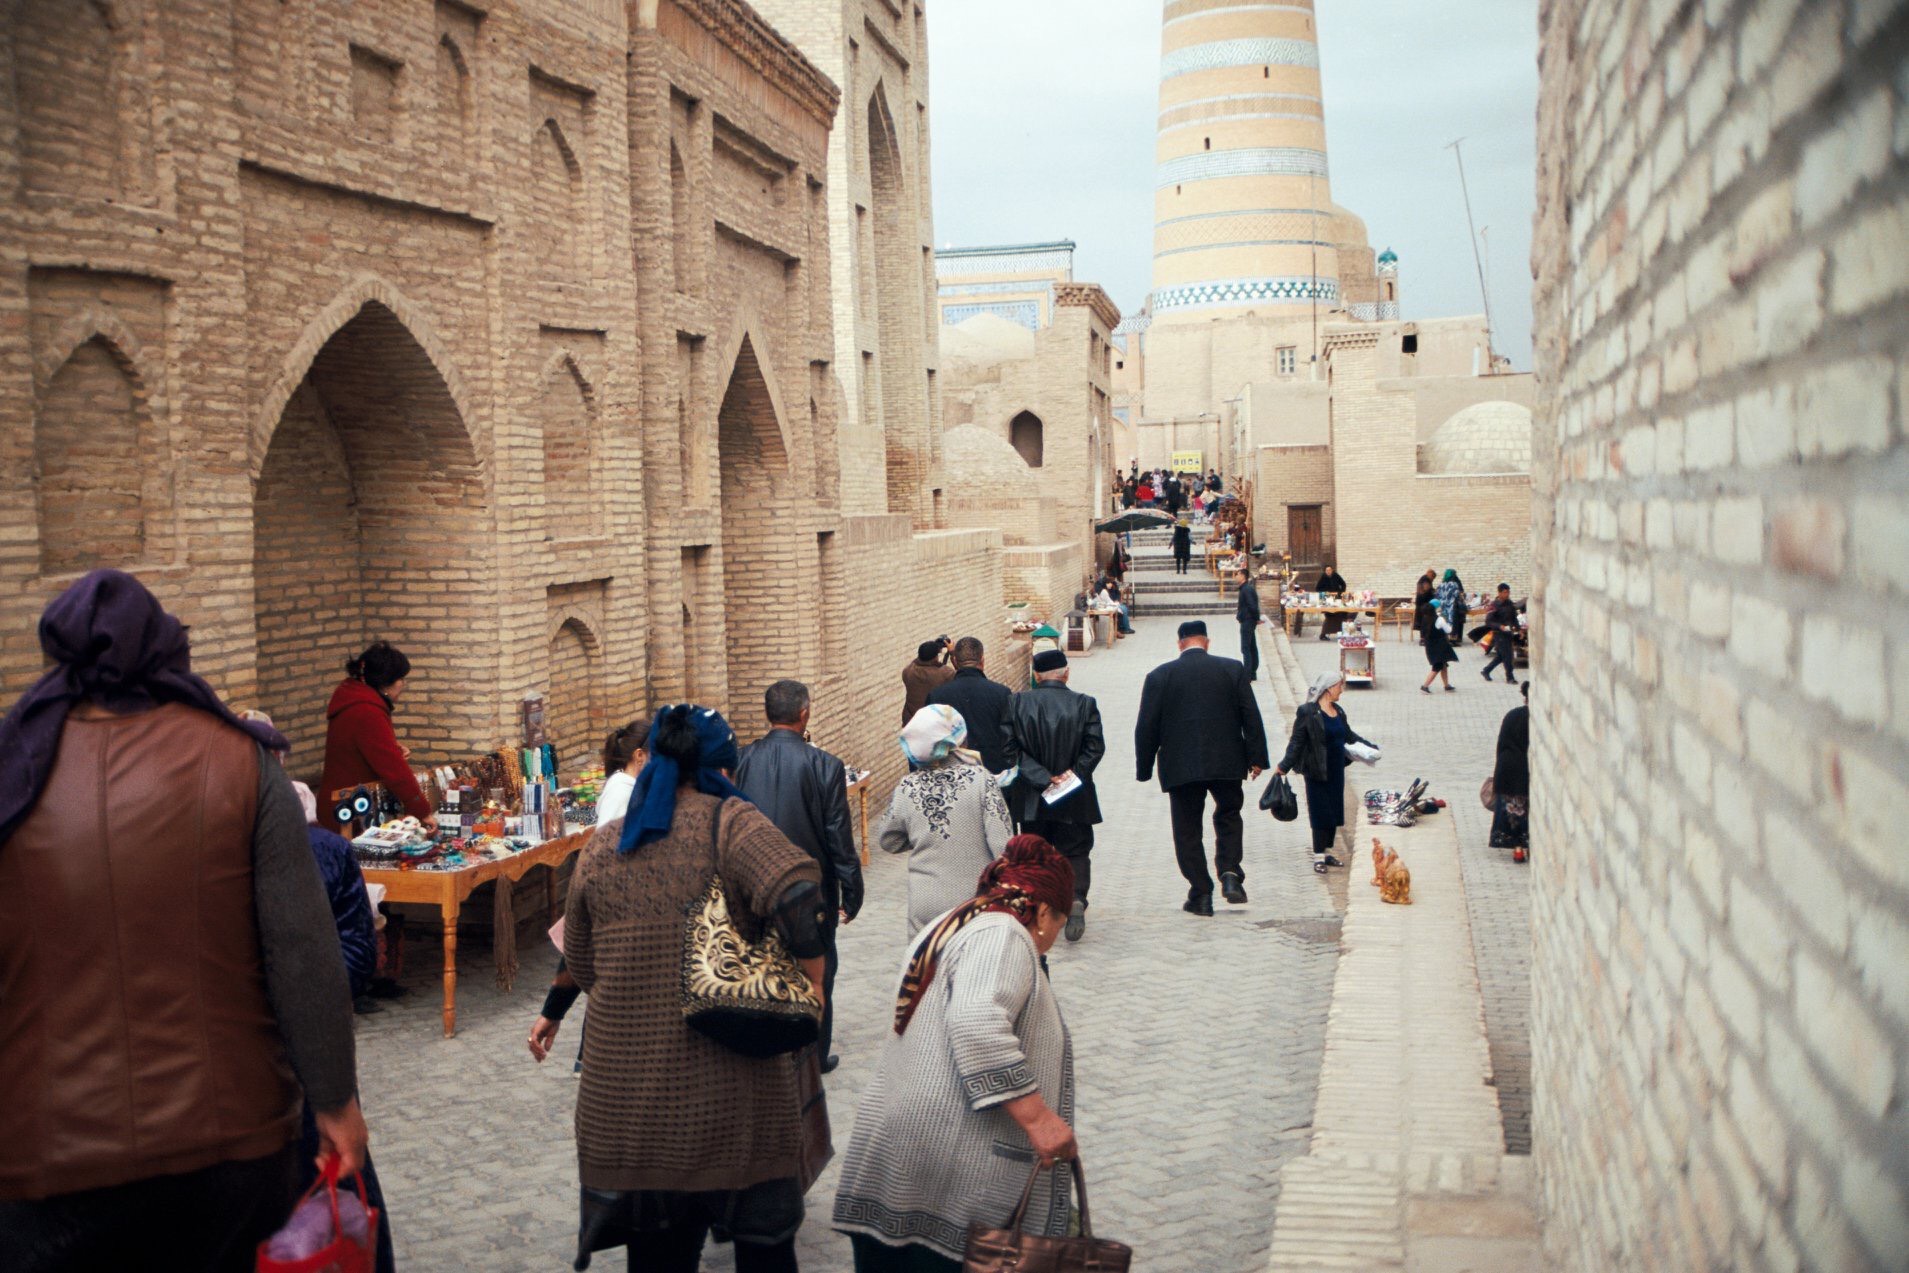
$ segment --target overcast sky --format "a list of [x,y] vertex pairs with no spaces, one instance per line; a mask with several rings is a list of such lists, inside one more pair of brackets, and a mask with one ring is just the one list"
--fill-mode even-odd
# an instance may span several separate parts
[[[1427,318],[1479,312],[1480,293],[1450,141],[1461,136],[1474,216],[1489,238],[1490,293],[1498,346],[1521,371],[1531,367],[1529,253],[1535,182],[1536,0],[1465,0],[1456,6],[1419,0],[1318,0],[1317,9],[1333,197],[1366,220],[1374,248],[1399,252],[1404,316]],[[1138,310],[1150,285],[1153,162],[1162,0],[933,0],[928,6],[935,220],[938,241],[959,246],[1069,238],[1077,242],[1076,278],[1104,285],[1124,312]]]

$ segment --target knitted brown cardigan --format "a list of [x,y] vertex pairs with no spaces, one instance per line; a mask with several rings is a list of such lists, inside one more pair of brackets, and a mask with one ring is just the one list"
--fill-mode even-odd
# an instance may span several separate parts
[[589,998],[576,1122],[581,1183],[602,1190],[719,1191],[799,1175],[802,1148],[795,1057],[746,1058],[688,1029],[682,1014],[681,972],[687,910],[718,869],[736,922],[752,937],[766,925],[784,891],[801,881],[820,883],[819,866],[752,806],[740,800],[723,801],[721,841],[712,848],[712,821],[720,802],[689,787],[681,790],[669,835],[621,857],[616,853],[622,819],[600,826],[580,856],[570,887],[564,949],[569,969]]

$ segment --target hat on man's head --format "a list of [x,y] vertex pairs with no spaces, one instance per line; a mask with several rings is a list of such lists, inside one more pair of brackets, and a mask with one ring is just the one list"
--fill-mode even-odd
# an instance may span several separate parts
[[1206,637],[1208,633],[1206,622],[1197,619],[1185,621],[1178,626],[1178,639],[1183,640],[1193,637]]
[[1068,666],[1068,660],[1064,652],[1057,650],[1042,650],[1033,656],[1033,671],[1038,674],[1060,670]]

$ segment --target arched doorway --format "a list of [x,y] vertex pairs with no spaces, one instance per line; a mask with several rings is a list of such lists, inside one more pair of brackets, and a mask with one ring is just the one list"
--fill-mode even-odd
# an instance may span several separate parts
[[[734,721],[774,679],[793,674],[787,615],[798,581],[787,576],[787,553],[777,553],[776,520],[789,501],[788,462],[773,398],[769,391],[758,351],[749,337],[743,338],[718,417],[722,551],[722,600],[727,687],[726,709]],[[710,655],[691,649],[686,654],[692,665]]]
[[582,620],[574,617],[565,620],[549,640],[549,693],[546,715],[547,733],[557,752],[559,773],[566,781],[595,763],[605,730],[600,688],[600,649],[596,636]]
[[435,758],[460,757],[495,746],[497,652],[489,569],[490,519],[485,484],[459,409],[431,357],[390,308],[369,300],[322,347],[280,414],[257,473],[252,513],[259,702],[293,743],[292,772],[314,777],[322,763],[326,703],[347,659],[373,638],[390,639],[409,655],[414,668],[399,714],[399,731],[418,765]]
[[1039,416],[1030,411],[1021,411],[1010,420],[1009,441],[1030,468],[1042,468],[1044,453],[1044,423]]

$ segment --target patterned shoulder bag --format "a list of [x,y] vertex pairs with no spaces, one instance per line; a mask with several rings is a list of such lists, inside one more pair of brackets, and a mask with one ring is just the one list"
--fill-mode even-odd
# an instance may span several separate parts
[[734,922],[717,862],[723,806],[719,804],[712,818],[711,880],[688,909],[683,950],[683,1015],[691,1028],[743,1056],[764,1058],[793,1052],[817,1042],[823,1006],[815,989],[771,923],[757,942],[748,942]]

